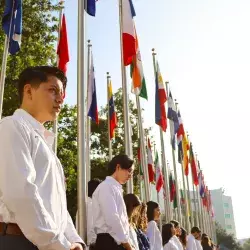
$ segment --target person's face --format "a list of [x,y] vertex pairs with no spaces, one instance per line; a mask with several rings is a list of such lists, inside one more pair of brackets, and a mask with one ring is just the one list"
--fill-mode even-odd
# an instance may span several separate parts
[[194,235],[195,239],[197,240],[201,240],[201,233],[196,232]]
[[134,166],[130,167],[132,168],[126,169],[122,169],[118,163],[117,168],[117,170],[116,175],[117,179],[120,184],[125,184],[133,175],[134,170]]
[[171,229],[172,236],[176,235],[176,228],[173,226]]
[[180,226],[178,226],[174,229],[176,229],[176,235],[179,236],[181,235],[181,230]]
[[60,112],[62,103],[63,103],[64,91],[63,84],[57,77],[53,76],[48,76],[48,82],[43,82],[37,87],[33,87],[29,84],[26,84],[24,88],[24,98],[28,99],[28,104],[32,110],[32,114],[39,122],[43,123],[49,121],[54,121],[58,116]]
[[160,211],[160,207],[156,208],[154,210],[154,219],[155,221],[159,221],[161,213]]

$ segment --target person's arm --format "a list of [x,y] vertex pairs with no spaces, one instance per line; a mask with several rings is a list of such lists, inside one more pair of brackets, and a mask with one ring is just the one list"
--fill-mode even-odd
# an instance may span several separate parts
[[156,225],[156,224],[151,222],[151,223],[148,224],[148,228],[147,229],[146,234],[149,239],[150,245],[152,250],[153,249],[155,248],[155,241],[156,227],[155,229]]
[[78,243],[79,243],[85,248],[86,246],[84,242],[78,234],[76,230],[71,217],[69,213],[68,212],[67,219],[67,226],[65,231],[65,235],[67,239],[71,244]]
[[98,197],[96,197],[100,206],[100,208],[104,217],[105,222],[108,226],[110,229],[109,234],[114,238],[118,245],[123,244],[125,244],[123,246],[127,249],[131,249],[128,247],[131,247],[129,243],[129,234],[124,229],[120,219],[120,215],[117,210],[117,205],[115,199],[115,194],[111,187],[107,186],[103,186],[102,188],[98,190]]
[[2,194],[2,200],[8,209],[13,214],[18,225],[27,239],[29,240],[41,250],[45,249],[68,250],[70,249],[71,245],[65,236],[64,233],[59,231],[57,226],[45,208],[42,200],[38,192],[38,189],[34,182],[36,178],[36,173],[31,156],[31,141],[30,136],[23,126],[12,120],[6,120],[0,123],[0,190]]

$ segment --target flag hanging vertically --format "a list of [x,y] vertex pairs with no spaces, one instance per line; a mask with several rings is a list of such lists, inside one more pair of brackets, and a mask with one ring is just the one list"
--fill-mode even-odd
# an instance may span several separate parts
[[96,14],[96,0],[86,0],[86,4],[85,9],[88,14],[92,16],[95,16]]
[[112,85],[111,81],[109,81],[108,86],[108,95],[109,109],[108,113],[109,111],[109,118],[110,134],[110,139],[112,139],[114,137],[114,133],[115,129],[117,126],[117,118],[114,105],[113,93],[112,92]]
[[197,173],[197,169],[196,162],[193,151],[192,143],[190,143],[189,155],[189,159],[191,167],[193,181],[194,185],[197,185],[195,186],[199,185],[199,182]]
[[147,93],[146,83],[142,65],[141,56],[139,48],[137,33],[136,35],[136,54],[133,58],[130,69],[131,72],[130,72],[132,80],[132,92],[137,95],[138,95],[143,98],[147,99],[148,98]]
[[69,61],[69,55],[68,42],[67,31],[65,14],[62,15],[62,20],[60,30],[60,34],[57,51],[58,59],[58,68],[61,69],[66,75],[67,68],[67,64]]
[[2,27],[4,31],[4,32],[9,39],[9,53],[12,55],[16,54],[20,49],[21,42],[22,26],[22,0],[5,0],[5,7],[2,20]]
[[124,65],[126,66],[131,64],[134,56],[136,55],[136,35],[133,17],[136,15],[135,12],[133,5],[132,0],[122,0],[122,33],[123,53],[123,57]]
[[151,148],[150,140],[148,137],[147,153],[148,168],[149,182],[154,182],[154,177],[155,173],[153,163],[152,149]]
[[198,175],[199,183],[199,192],[202,199],[204,197],[205,187],[204,181],[204,177],[202,173],[202,171],[200,171]]
[[154,165],[155,163],[156,178],[156,188],[157,192],[161,192],[160,191],[164,184],[163,179],[163,175],[160,167],[158,153],[156,150],[155,161]]
[[143,178],[143,171],[141,163],[141,151],[140,138],[138,138],[138,145],[137,154],[139,169],[139,174],[141,178],[142,180]]
[[177,137],[178,151],[178,162],[181,164],[183,160],[183,151],[182,142],[185,132],[184,133],[184,128],[181,116],[180,111],[178,111],[178,119],[179,125],[177,133]]
[[167,126],[167,119],[165,107],[165,102],[167,101],[167,97],[163,81],[162,76],[160,71],[158,62],[156,62],[156,77],[155,82],[156,86],[155,97],[155,120],[156,124],[160,126],[164,132],[166,132]]
[[88,106],[88,115],[91,119],[91,120],[96,122],[96,124],[99,124],[98,111],[97,103],[96,88],[95,78],[94,69],[93,59],[93,55],[91,52],[91,59],[89,73],[88,92],[88,103],[87,108]]
[[175,151],[175,147],[176,141],[175,136],[178,131],[179,127],[179,120],[175,105],[173,101],[172,95],[170,90],[169,92],[168,99],[168,113],[167,115],[168,119],[172,121],[174,126],[174,129],[171,135],[171,141],[172,147]]
[[189,162],[188,154],[189,148],[189,142],[186,134],[184,132],[184,135],[182,139],[182,143],[183,155],[183,166],[186,177],[189,173],[189,166],[188,168]]
[[[172,175],[172,173],[171,171],[169,177],[169,181],[170,197],[170,201],[176,203],[173,201],[175,201],[176,191],[175,182]],[[174,205],[175,208],[175,203]]]

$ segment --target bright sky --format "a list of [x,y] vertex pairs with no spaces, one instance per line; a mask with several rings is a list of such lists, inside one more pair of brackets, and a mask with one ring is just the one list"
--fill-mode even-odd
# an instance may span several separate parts
[[[248,133],[250,100],[249,95],[250,71],[250,35],[249,31],[250,19],[250,0],[245,0],[134,0],[134,5],[137,15],[135,19],[149,96],[148,102],[143,102],[145,126],[154,126],[154,96],[155,86],[153,74],[151,48],[155,48],[158,55],[159,63],[164,80],[170,82],[173,95],[178,100],[185,127],[189,133],[204,172],[206,181],[210,189],[224,187],[227,195],[232,196],[238,238],[250,237],[249,226],[250,222],[249,211],[250,204],[248,183],[250,172],[248,162],[250,134]],[[114,92],[121,87],[120,56],[118,9],[118,0],[98,0],[97,5],[97,18],[87,17],[87,39],[91,39],[93,46],[98,102],[99,107],[106,104],[106,71],[111,72]],[[68,95],[66,101],[71,104],[76,104],[77,69],[77,1],[67,0],[65,5],[71,58],[68,73],[69,80]],[[156,126],[155,131],[156,140],[158,140],[159,134]],[[168,148],[167,157],[172,157]],[[168,138],[165,145],[169,147]]]

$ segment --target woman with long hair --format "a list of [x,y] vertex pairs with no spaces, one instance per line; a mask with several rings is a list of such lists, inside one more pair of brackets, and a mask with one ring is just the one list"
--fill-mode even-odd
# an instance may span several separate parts
[[181,226],[181,233],[179,237],[179,239],[182,245],[184,250],[186,250],[187,246],[187,231],[183,228]]
[[178,250],[178,248],[172,239],[172,238],[175,234],[175,228],[173,224],[169,223],[168,224],[164,224],[162,228],[162,238],[163,246],[163,250]]
[[163,249],[162,244],[162,240],[161,233],[157,225],[158,221],[159,223],[161,213],[160,210],[159,204],[155,202],[151,201],[150,200],[147,204],[147,211],[148,227],[146,233],[147,237],[149,238],[151,250],[161,250]]
[[129,230],[129,234],[131,242],[131,245],[133,245],[135,250],[139,250],[139,247],[137,237],[136,229],[135,225],[132,221],[132,217],[136,208],[140,206],[141,204],[139,197],[134,194],[127,194],[124,196],[124,200],[126,207],[127,213],[130,227]]
[[141,205],[136,207],[132,214],[131,218],[132,222],[134,225],[137,236],[138,243],[139,247],[140,250],[150,250],[150,244],[148,239],[145,233],[147,228],[147,215],[146,217],[147,211],[147,207],[143,202]]
[[213,250],[213,247],[211,246],[211,242],[208,236],[203,236],[205,237],[202,237],[201,245],[202,245],[203,250]]

